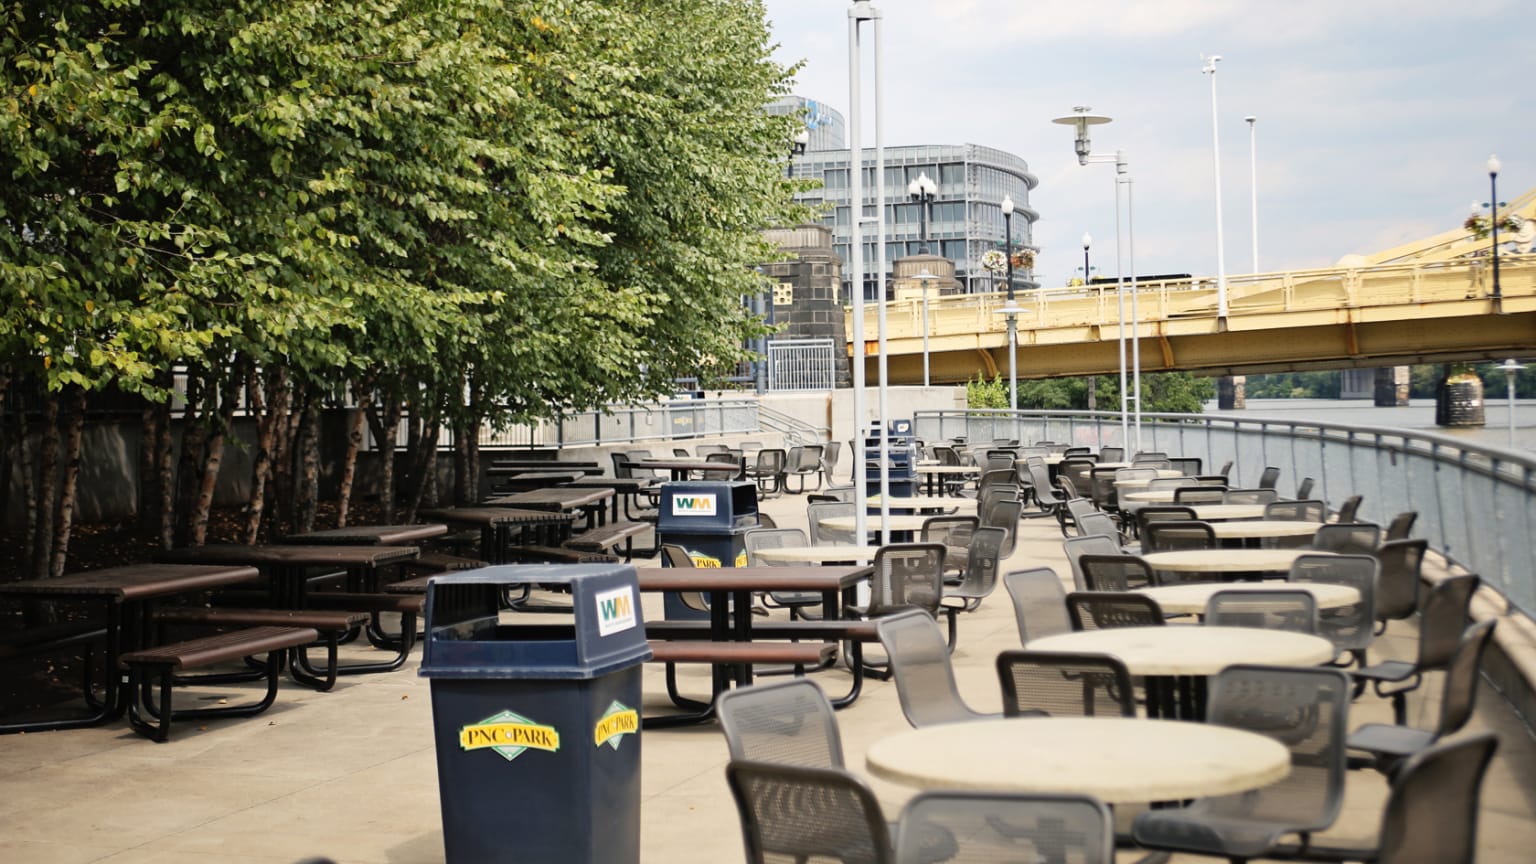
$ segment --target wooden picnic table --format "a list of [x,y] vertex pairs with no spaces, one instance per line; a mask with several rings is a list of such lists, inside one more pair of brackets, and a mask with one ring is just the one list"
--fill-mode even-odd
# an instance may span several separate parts
[[165,562],[192,564],[245,565],[257,567],[268,577],[272,601],[278,608],[305,609],[308,571],[315,568],[344,569],[347,575],[347,591],[372,593],[379,591],[379,568],[409,561],[419,556],[421,550],[410,546],[370,545],[366,546],[299,544],[213,544],[201,546],[168,550],[158,553],[158,559]]
[[481,532],[480,557],[493,564],[511,563],[509,551],[513,546],[528,545],[558,546],[571,536],[571,517],[563,512],[506,507],[480,506],[429,509],[421,512],[422,517],[445,522],[452,526],[479,528]]
[[742,470],[740,463],[714,462],[705,460],[676,458],[672,459],[657,458],[640,460],[629,463],[634,468],[653,470],[668,470],[673,481],[687,481],[694,472],[707,476],[712,472],[716,474],[728,474],[725,480],[735,476]]
[[613,488],[580,488],[562,486],[527,491],[490,499],[483,503],[490,506],[506,506],[532,509],[580,513],[585,515],[588,529],[606,523],[606,509],[603,503],[616,497]]
[[616,494],[611,500],[611,519],[617,522],[620,518],[620,507],[622,498],[625,517],[633,521],[639,521],[629,508],[637,495],[648,490],[654,489],[659,485],[654,479],[605,477],[601,476],[588,476],[564,485],[559,488],[604,488],[613,490]]
[[440,523],[424,523],[400,525],[356,525],[289,535],[283,539],[285,543],[307,545],[415,545],[423,541],[448,534],[448,525]]

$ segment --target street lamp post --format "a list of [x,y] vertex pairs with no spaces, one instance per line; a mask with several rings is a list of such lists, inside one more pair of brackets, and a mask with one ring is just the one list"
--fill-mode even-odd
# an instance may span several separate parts
[[930,386],[929,319],[928,290],[930,282],[934,277],[925,266],[917,276],[922,290],[922,304],[923,364],[923,382],[924,388]]
[[[1085,232],[1081,239],[1083,251],[1084,263],[1083,268],[1085,289],[1090,285],[1092,278],[1092,269],[1090,265],[1090,251],[1092,240],[1090,233]],[[1091,411],[1097,410],[1097,376],[1089,374],[1087,385],[1087,408]]]
[[1515,449],[1515,443],[1516,421],[1515,417],[1516,399],[1516,379],[1518,372],[1525,367],[1510,357],[1501,366],[1506,376],[1507,388],[1508,422],[1508,448]]
[[1258,254],[1257,190],[1256,127],[1257,116],[1249,115],[1244,118],[1249,127],[1250,135],[1250,168],[1251,190],[1251,218],[1252,272],[1259,273]]
[[1011,219],[1014,209],[1014,201],[1006,193],[1000,205],[1004,221],[1007,292],[1007,308],[1011,311],[1007,313],[1009,352],[1009,408],[1011,412],[1017,411],[1018,406],[1017,393],[1017,368],[1016,357],[1017,335],[1015,293],[1011,245]]
[[793,162],[795,157],[803,155],[807,149],[809,141],[809,131],[802,125],[793,137],[791,143],[791,148],[786,170],[786,178],[793,178]]
[[1202,58],[1205,63],[1202,72],[1210,75],[1211,85],[1211,100],[1213,124],[1213,169],[1214,173],[1218,294],[1218,330],[1225,330],[1228,310],[1226,277],[1225,272],[1219,138],[1216,80],[1216,64],[1222,59],[1220,54]]
[[920,175],[909,183],[908,188],[909,198],[919,205],[920,221],[920,254],[930,254],[927,229],[928,211],[936,196],[937,187],[933,180],[927,176],[925,172],[920,172]]
[[1486,165],[1490,180],[1490,219],[1493,286],[1492,293],[1495,313],[1502,313],[1502,296],[1500,278],[1498,232],[1498,200],[1496,183],[1501,164],[1496,155],[1490,155]]

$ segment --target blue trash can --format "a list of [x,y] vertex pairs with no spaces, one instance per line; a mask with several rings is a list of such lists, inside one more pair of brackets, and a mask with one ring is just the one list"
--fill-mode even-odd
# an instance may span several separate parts
[[[631,564],[497,566],[432,578],[426,595],[426,637],[419,674],[430,681],[446,864],[509,862],[520,864],[636,864],[639,858],[641,665],[651,656],[641,618],[636,573]],[[548,614],[501,612],[504,593],[529,583],[568,588],[574,613],[566,623],[551,623]]]
[[[880,494],[880,448],[882,435],[888,439],[889,466],[887,471],[890,494],[894,497],[909,497],[916,494],[918,489],[917,472],[917,453],[910,420],[892,420],[887,430],[882,430],[877,422],[873,422],[865,441],[866,467],[866,494],[872,497]],[[879,508],[870,508],[876,513]]]
[[[747,566],[744,533],[758,526],[756,484],[750,481],[664,482],[661,487],[657,528],[658,542],[683,546],[697,567],[728,567]],[[688,608],[674,592],[664,594],[664,617],[675,620],[708,619],[707,613]]]

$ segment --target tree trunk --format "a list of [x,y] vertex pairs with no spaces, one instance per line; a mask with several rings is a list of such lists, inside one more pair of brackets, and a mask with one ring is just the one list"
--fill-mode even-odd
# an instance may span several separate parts
[[351,497],[355,480],[358,455],[362,447],[366,416],[370,402],[371,393],[359,387],[358,405],[349,412],[349,424],[347,446],[341,467],[340,484],[338,496],[338,527],[346,527],[348,523]]
[[398,395],[389,395],[382,406],[382,412],[370,412],[370,420],[378,448],[380,487],[381,524],[391,524],[394,520],[394,464],[396,431],[403,413],[403,403]]
[[250,388],[253,411],[260,411],[257,445],[254,460],[251,492],[248,502],[244,540],[249,544],[257,543],[265,510],[267,481],[273,472],[274,451],[279,426],[285,421],[289,400],[286,371],[280,366],[269,371],[264,386],[257,383],[257,376],[251,375],[253,384]]
[[321,400],[313,397],[306,405],[300,428],[298,457],[301,463],[297,485],[294,532],[301,533],[313,530],[318,500],[320,416]]
[[440,426],[437,409],[433,407],[421,418],[419,431],[412,435],[415,440],[411,460],[412,488],[404,522],[414,524],[417,512],[424,498],[435,486],[436,452]]
[[160,412],[158,403],[146,402],[141,412],[139,467],[135,520],[140,529],[147,531],[157,524],[157,514],[159,497],[155,482],[159,475],[157,466]]
[[176,484],[172,507],[173,545],[184,546],[188,544],[196,489],[200,487],[200,475],[207,432],[205,418],[209,407],[203,404],[205,387],[201,376],[194,371],[189,371],[187,379],[187,394],[183,419],[182,446],[175,478]]
[[294,523],[295,468],[293,454],[298,428],[304,408],[310,397],[310,388],[297,381],[290,381],[286,413],[277,421],[272,454],[271,498],[276,505],[277,511],[274,519],[269,519],[269,527],[275,532],[280,530],[290,534]]
[[[0,482],[6,486],[8,491],[16,461],[12,454],[11,418],[5,407],[7,403],[5,398],[11,381],[11,375],[8,366],[0,366]],[[4,526],[9,525],[9,520],[12,496],[8,494],[0,502],[0,534],[5,534]]]
[[174,438],[171,420],[171,402],[169,398],[158,407],[159,420],[157,424],[155,447],[156,451],[156,470],[155,485],[157,497],[156,514],[158,528],[157,535],[162,549],[172,549],[174,518],[175,477],[174,472]]
[[34,542],[30,549],[31,559],[31,571],[34,578],[44,578],[48,575],[53,536],[53,517],[56,501],[58,460],[60,443],[58,426],[59,410],[59,394],[50,392],[45,395],[43,427],[41,431],[41,450],[34,518],[36,522]]
[[214,424],[206,444],[206,451],[191,528],[191,545],[201,547],[206,541],[207,528],[214,500],[218,476],[220,471],[225,443],[232,427],[234,415],[245,376],[245,360],[237,358],[232,368],[228,370],[219,392],[217,410],[213,417]]
[[62,576],[65,570],[76,505],[86,401],[84,390],[72,385],[65,394],[66,410],[64,437],[64,467],[58,504],[57,525],[51,551],[49,574],[52,579]]

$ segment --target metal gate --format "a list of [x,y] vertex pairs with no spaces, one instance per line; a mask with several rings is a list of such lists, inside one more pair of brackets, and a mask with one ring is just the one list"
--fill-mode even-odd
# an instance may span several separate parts
[[797,390],[826,390],[834,388],[836,371],[835,364],[834,339],[813,339],[773,340],[768,343],[768,373],[767,388],[774,391]]

